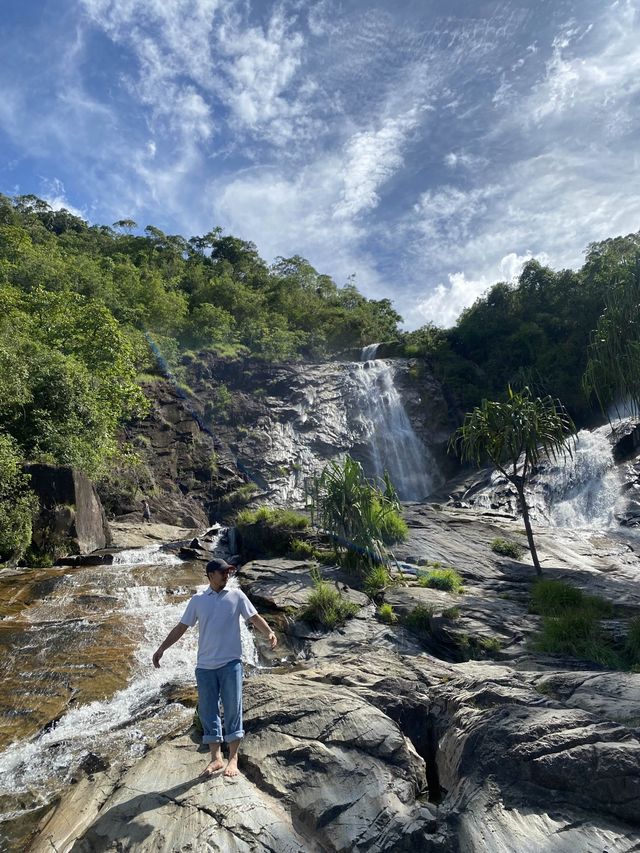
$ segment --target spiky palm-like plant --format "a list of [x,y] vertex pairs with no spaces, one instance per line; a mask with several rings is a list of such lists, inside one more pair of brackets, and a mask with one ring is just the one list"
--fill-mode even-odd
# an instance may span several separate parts
[[342,464],[335,462],[329,464],[311,485],[310,493],[313,522],[331,534],[338,548],[346,552],[352,564],[364,563],[371,565],[387,561],[387,553],[385,545],[390,527],[386,522],[391,515],[398,515],[399,504],[395,490],[387,475],[384,481],[384,489],[380,489],[376,484],[366,478],[361,465],[347,455]]
[[566,452],[572,453],[572,441],[576,431],[574,423],[560,402],[549,397],[533,397],[528,387],[517,393],[509,388],[505,402],[483,400],[481,406],[466,414],[463,424],[453,435],[449,445],[456,449],[462,461],[470,461],[480,466],[488,459],[515,487],[523,516],[528,542],[536,572],[542,574],[533,535],[525,493],[525,486],[532,471],[542,458],[556,458]]

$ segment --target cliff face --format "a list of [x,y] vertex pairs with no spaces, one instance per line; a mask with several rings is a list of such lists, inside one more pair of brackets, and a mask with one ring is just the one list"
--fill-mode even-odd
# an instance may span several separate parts
[[[440,385],[422,365],[405,360],[369,362],[365,364],[350,362],[308,363],[273,365],[252,361],[232,362],[204,359],[191,362],[189,383],[195,394],[199,411],[214,435],[224,460],[234,460],[237,467],[274,504],[302,504],[304,497],[305,482],[329,461],[348,453],[360,461],[370,476],[383,472],[376,470],[376,433],[386,433],[399,456],[397,480],[402,480],[402,457],[413,451],[419,458],[415,463],[425,467],[424,483],[414,487],[426,493],[441,481],[450,464],[446,459],[446,442],[453,426],[452,417]],[[394,407],[403,403],[407,424],[383,423],[384,418],[393,417]],[[415,448],[408,448],[406,431],[415,432]]]
[[254,499],[276,505],[303,506],[307,482],[329,462],[348,453],[361,462],[370,477],[382,473],[381,459],[392,458],[391,476],[400,491],[406,479],[407,498],[421,499],[440,484],[453,465],[446,455],[446,442],[455,424],[442,390],[423,363],[399,359],[394,361],[269,364],[255,360],[224,360],[205,355],[186,361],[188,391],[165,379],[145,388],[153,404],[149,417],[127,428],[124,438],[131,442],[144,462],[128,490],[122,482],[108,484],[100,490],[111,517],[139,514],[139,494],[147,492],[155,519],[162,522],[196,526],[230,518],[239,507]]

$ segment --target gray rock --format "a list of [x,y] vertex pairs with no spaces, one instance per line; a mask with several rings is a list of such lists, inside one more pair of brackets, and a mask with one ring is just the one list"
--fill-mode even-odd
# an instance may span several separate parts
[[322,578],[335,586],[345,598],[362,606],[368,603],[367,596],[351,587],[352,577],[339,567],[319,567],[315,564],[302,560],[273,559],[269,560],[257,560],[244,564],[239,576],[243,588],[252,599],[262,606],[283,610],[290,608],[300,608],[306,605],[313,588],[313,582],[310,572],[314,566],[318,569]]
[[36,545],[44,550],[54,547],[60,547],[71,553],[88,554],[93,551],[108,547],[112,544],[111,535],[104,510],[93,483],[81,472],[68,466],[57,466],[38,463],[25,466],[25,471],[30,477],[30,488],[37,494],[40,504],[40,512],[34,522],[33,539]]

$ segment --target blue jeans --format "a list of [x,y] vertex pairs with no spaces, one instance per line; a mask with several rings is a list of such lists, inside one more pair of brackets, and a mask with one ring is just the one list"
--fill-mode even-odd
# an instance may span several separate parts
[[[204,732],[203,743],[221,743],[223,740],[228,743],[242,738],[244,734],[242,723],[242,664],[240,660],[234,660],[216,669],[196,668],[195,672],[198,691],[198,709]],[[219,705],[221,699],[224,712],[225,734],[223,739]]]

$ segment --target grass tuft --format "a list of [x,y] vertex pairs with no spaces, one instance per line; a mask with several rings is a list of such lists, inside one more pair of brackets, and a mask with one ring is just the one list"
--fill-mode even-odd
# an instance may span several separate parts
[[332,629],[341,625],[357,613],[359,609],[358,605],[343,598],[337,589],[321,578],[318,571],[311,571],[314,587],[307,604],[300,614],[300,618],[312,625],[323,628]]
[[424,587],[459,593],[462,590],[463,580],[457,571],[451,568],[441,569],[437,568],[431,570],[425,574],[418,574],[418,582],[419,586]]
[[431,629],[431,620],[436,609],[430,605],[418,605],[405,616],[405,623],[408,628],[419,633],[429,633]]
[[611,603],[599,597],[586,594],[581,590],[562,581],[549,579],[537,580],[533,587],[531,596],[530,611],[543,616],[558,616],[575,609],[588,611],[598,618],[605,618],[611,616],[613,612],[613,607]]
[[629,662],[634,671],[640,664],[640,617],[636,617],[629,623],[629,631],[625,645],[625,651]]
[[390,579],[389,573],[385,565],[381,564],[370,566],[365,575],[363,587],[365,593],[374,601],[382,597],[387,586],[389,585]]
[[380,605],[377,612],[379,617],[381,621],[387,624],[395,624],[398,620],[398,618],[394,611],[392,605],[385,603]]
[[499,537],[495,537],[492,541],[490,546],[492,551],[499,555],[509,557],[518,560],[522,557],[526,550],[523,546],[516,542]]

